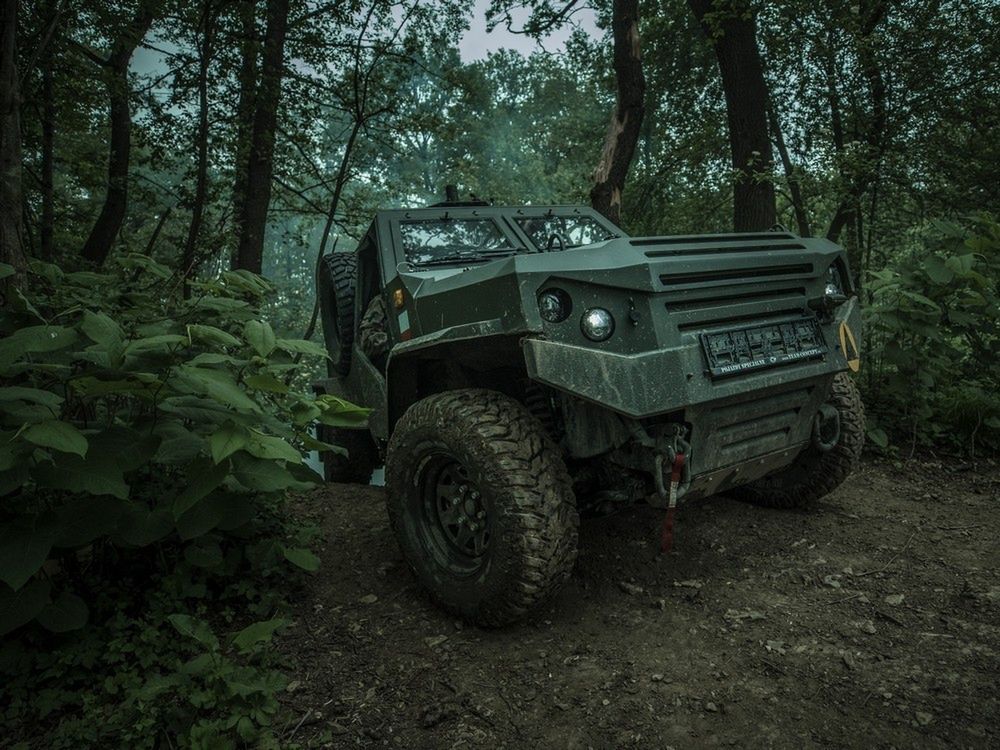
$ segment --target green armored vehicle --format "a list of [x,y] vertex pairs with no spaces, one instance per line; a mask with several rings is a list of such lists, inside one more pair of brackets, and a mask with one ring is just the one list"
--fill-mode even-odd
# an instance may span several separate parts
[[316,387],[372,409],[367,430],[327,429],[323,437],[349,451],[323,457],[328,481],[367,482],[384,459],[389,520],[406,559],[423,586],[446,608],[482,625],[500,625],[519,618],[554,590],[569,574],[576,558],[579,515],[641,501],[668,508],[676,501],[724,492],[765,505],[787,507],[804,505],[832,491],[847,477],[859,458],[863,440],[863,407],[848,372],[859,367],[860,313],[843,250],[829,241],[780,232],[635,238],[587,207],[507,206],[452,202],[424,208],[380,211],[356,252],[329,254],[320,265],[318,285],[331,376]]

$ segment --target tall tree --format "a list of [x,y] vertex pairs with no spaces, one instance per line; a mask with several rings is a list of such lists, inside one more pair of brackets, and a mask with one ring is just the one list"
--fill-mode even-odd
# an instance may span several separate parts
[[594,182],[590,195],[592,206],[618,225],[621,221],[622,192],[641,132],[645,108],[645,79],[643,71],[639,30],[638,0],[614,0],[612,14],[613,58],[616,81],[616,103],[605,138],[603,150],[593,176]]
[[238,250],[243,231],[250,147],[257,89],[259,46],[256,30],[255,0],[238,0],[236,5],[239,33],[240,65],[237,76],[238,96],[235,115],[234,182],[232,191],[234,235],[237,241],[232,248],[230,266],[239,267]]
[[82,257],[101,265],[108,257],[122,224],[128,205],[128,184],[131,138],[130,91],[128,81],[129,64],[135,49],[145,36],[155,17],[155,0],[141,0],[136,14],[114,40],[108,57],[102,57],[82,45],[77,45],[92,61],[101,66],[109,96],[109,120],[110,128],[107,190],[103,207],[83,247]]
[[14,267],[16,273],[22,273],[26,266],[23,232],[21,169],[20,91],[16,55],[16,36],[18,0],[0,0],[0,181],[0,261]]
[[261,67],[260,83],[255,99],[255,107],[247,168],[246,191],[242,199],[243,212],[236,267],[261,273],[264,237],[271,194],[273,167],[273,155],[284,63],[284,50],[289,10],[289,0],[267,0],[267,23]]
[[[191,207],[192,213],[182,259],[182,272],[186,278],[193,274],[197,262],[196,257],[208,190],[209,104],[208,94],[209,82],[209,75],[214,49],[218,8],[213,0],[204,0],[199,24],[198,57],[199,66],[197,80],[198,102],[198,119],[195,136],[196,161],[195,174],[195,191]],[[189,287],[185,282],[184,295],[188,294]]]
[[750,0],[687,0],[689,5],[716,53],[726,104],[732,165],[736,174],[734,188],[734,231],[764,231],[776,224],[775,192],[771,176],[773,165],[768,128],[767,104],[769,100],[757,39],[756,20]]

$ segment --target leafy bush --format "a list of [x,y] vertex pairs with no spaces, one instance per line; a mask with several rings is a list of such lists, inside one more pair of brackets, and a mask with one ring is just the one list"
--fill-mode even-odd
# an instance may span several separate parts
[[[237,655],[276,629],[278,620],[246,624],[246,614],[266,618],[281,601],[280,587],[260,584],[282,567],[316,568],[318,561],[308,548],[308,532],[284,520],[280,503],[286,491],[310,488],[318,477],[301,462],[304,450],[337,450],[311,437],[311,424],[351,425],[366,420],[366,412],[332,397],[298,393],[287,385],[296,367],[293,355],[326,355],[315,343],[278,338],[256,313],[270,285],[246,271],[227,273],[219,280],[192,283],[190,299],[183,299],[172,271],[146,257],[130,255],[107,273],[65,273],[51,264],[33,264],[31,294],[15,289],[0,316],[0,619],[0,635],[21,629],[19,639],[5,645],[2,666],[9,676],[21,676],[22,699],[8,707],[6,719],[57,717],[68,738],[107,737],[108,726],[93,727],[79,735],[73,721],[94,724],[94,715],[59,716],[72,704],[59,691],[71,690],[73,670],[104,668],[106,684],[89,695],[99,705],[116,692],[148,710],[124,714],[109,722],[126,736],[139,731],[126,744],[153,744],[157,731],[177,732],[183,743],[205,744],[205,737],[227,734],[260,741],[262,728],[276,709],[273,694],[279,682],[267,669],[236,665],[206,625],[196,625],[187,609],[211,610],[212,620],[241,620],[246,627],[231,641]],[[170,622],[208,650],[194,661],[180,662],[177,643],[163,632]],[[190,695],[194,683],[202,700],[196,711],[178,710],[175,701],[152,702],[153,694]],[[89,618],[96,622],[76,638],[60,635],[84,628]],[[30,687],[42,705],[22,697]],[[220,708],[224,721],[205,709]],[[31,664],[30,677],[16,667]]]
[[878,421],[870,436],[885,447],[891,434],[908,443],[910,452],[917,447],[955,449],[975,454],[978,449],[996,450],[1000,445],[1000,225],[988,216],[972,218],[967,226],[940,222],[914,251],[885,270],[872,273],[866,327],[869,368],[865,381],[867,405]]

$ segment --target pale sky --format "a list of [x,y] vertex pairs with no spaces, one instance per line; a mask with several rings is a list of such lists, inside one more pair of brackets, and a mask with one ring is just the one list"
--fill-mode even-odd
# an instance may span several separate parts
[[[486,12],[491,0],[474,0],[470,21],[470,28],[463,36],[459,44],[460,55],[464,63],[485,58],[489,53],[501,49],[513,49],[526,55],[541,48],[551,52],[559,52],[569,38],[574,27],[567,25],[545,38],[541,44],[526,35],[509,33],[501,22],[490,34],[486,30]],[[572,16],[572,22],[593,36],[598,37],[603,33],[597,28],[594,11],[587,8],[579,11]],[[514,14],[514,28],[521,28],[529,14],[524,12]]]

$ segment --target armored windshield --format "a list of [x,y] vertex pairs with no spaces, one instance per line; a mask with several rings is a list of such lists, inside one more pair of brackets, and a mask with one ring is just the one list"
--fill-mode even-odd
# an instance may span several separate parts
[[538,249],[542,250],[554,247],[560,249],[592,244],[619,237],[591,216],[571,216],[549,215],[539,217],[518,218],[517,223]]
[[510,248],[510,243],[492,218],[449,218],[443,219],[400,221],[399,229],[407,261],[416,264],[425,264],[437,261],[488,254],[492,251]]

